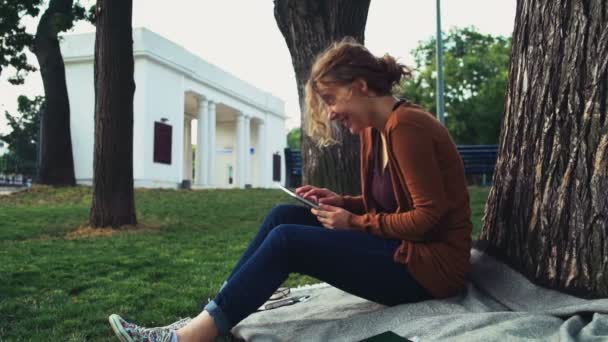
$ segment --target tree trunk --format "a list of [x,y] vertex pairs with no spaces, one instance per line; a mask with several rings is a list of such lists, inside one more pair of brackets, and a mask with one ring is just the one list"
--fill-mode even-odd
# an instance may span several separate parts
[[70,112],[66,81],[64,64],[59,45],[58,34],[60,27],[57,21],[71,15],[73,0],[53,0],[41,18],[37,28],[33,49],[39,64],[46,100],[43,123],[41,129],[44,143],[41,147],[41,158],[38,173],[38,182],[43,184],[63,186],[70,186],[75,185],[74,165],[73,160],[70,127]]
[[[360,42],[364,43],[364,33],[370,1],[366,0],[312,0],[308,1],[286,0],[275,0],[275,19],[285,39],[291,55],[296,76],[301,112],[301,120],[303,127],[307,120],[304,109],[304,87],[316,56],[333,42],[347,36],[352,36]],[[346,194],[357,194],[361,192],[360,177],[359,140],[358,136],[351,135],[344,127],[339,127],[338,140],[340,144],[327,148],[319,149],[305,132],[301,135],[301,147],[303,167],[303,183],[329,188],[339,193]]]
[[576,1],[572,0],[550,1],[519,0],[517,7],[507,100],[500,140],[499,155],[492,189],[487,202],[483,230],[479,239],[488,241],[492,250],[537,283],[585,297],[608,297],[608,122],[607,118],[608,6],[604,0]]
[[132,31],[132,0],[98,0],[96,10],[95,71],[95,136],[94,159],[93,200],[90,216],[90,226],[95,227],[118,226],[137,224],[134,201],[133,176],[133,101],[135,89]]

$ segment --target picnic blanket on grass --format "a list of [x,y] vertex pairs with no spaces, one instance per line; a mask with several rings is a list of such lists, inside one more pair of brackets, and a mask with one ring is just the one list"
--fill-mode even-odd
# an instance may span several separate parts
[[371,302],[339,290],[327,284],[322,284],[292,289],[292,296],[311,295],[310,299],[305,302],[253,314],[233,328],[232,332],[236,337],[251,341],[357,341],[389,331],[410,339],[415,338],[422,342],[431,341],[599,341],[608,342],[608,298],[588,300],[541,287],[534,284],[508,266],[479,250],[473,249],[471,255],[471,272],[467,292],[456,297],[388,307]]

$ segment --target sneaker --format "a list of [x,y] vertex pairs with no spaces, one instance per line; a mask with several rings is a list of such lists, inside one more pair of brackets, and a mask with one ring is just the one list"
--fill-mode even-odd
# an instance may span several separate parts
[[185,318],[175,322],[167,326],[161,327],[145,328],[126,321],[118,315],[112,314],[109,319],[110,324],[114,332],[121,342],[170,342],[174,330],[177,330],[190,322],[191,318]]

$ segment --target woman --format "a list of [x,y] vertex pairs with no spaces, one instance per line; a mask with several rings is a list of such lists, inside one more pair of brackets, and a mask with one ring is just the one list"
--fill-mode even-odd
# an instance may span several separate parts
[[316,59],[306,86],[306,99],[308,120],[307,133],[322,146],[332,145],[332,122],[340,122],[353,134],[359,134],[361,143],[361,174],[362,196],[341,196],[329,190],[307,185],[295,190],[301,196],[318,201],[322,206],[319,210],[290,205],[275,206],[265,219],[260,230],[238,263],[217,297],[206,306],[204,311],[185,326],[145,329],[126,322],[115,314],[109,318],[118,337],[127,342],[146,336],[152,341],[208,341],[220,334],[224,334],[263,304],[292,272],[313,276],[347,292],[386,305],[393,305],[451,296],[463,292],[469,265],[471,224],[468,194],[462,161],[448,132],[434,117],[417,106],[393,96],[391,90],[409,71],[390,56],[376,58],[366,48],[349,39],[332,45]]

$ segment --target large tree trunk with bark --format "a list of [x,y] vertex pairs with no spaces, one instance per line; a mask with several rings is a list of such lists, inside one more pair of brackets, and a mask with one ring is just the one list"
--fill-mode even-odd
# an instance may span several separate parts
[[[275,0],[275,19],[285,39],[291,55],[296,76],[301,112],[301,121],[303,127],[307,120],[304,109],[304,87],[309,75],[311,67],[317,55],[333,42],[348,36],[353,37],[363,44],[364,34],[370,0],[311,0],[307,1],[289,0]],[[329,188],[339,193],[346,194],[360,194],[359,138],[350,134],[345,128],[339,126],[337,139],[340,144],[327,148],[319,149],[305,132],[301,135],[301,148],[303,167],[303,183]]]
[[519,0],[517,7],[506,109],[500,139],[499,156],[494,177],[494,184],[487,202],[483,229],[480,239],[488,241],[492,250],[537,283],[585,297],[608,297],[608,122],[607,118],[608,82],[608,6],[605,0],[578,1],[574,0],[551,1]]
[[132,225],[137,224],[135,211],[133,181],[133,101],[135,89],[132,31],[132,0],[98,0],[96,10],[95,71],[95,136],[94,159],[93,200],[90,216],[90,226],[97,227]]
[[54,0],[49,3],[49,7],[42,16],[38,25],[33,49],[39,64],[46,100],[41,129],[42,136],[41,155],[38,173],[38,182],[43,184],[63,186],[75,185],[74,165],[73,160],[70,127],[70,113],[64,64],[59,45],[58,34],[62,27],[62,23],[71,15],[73,0]]

